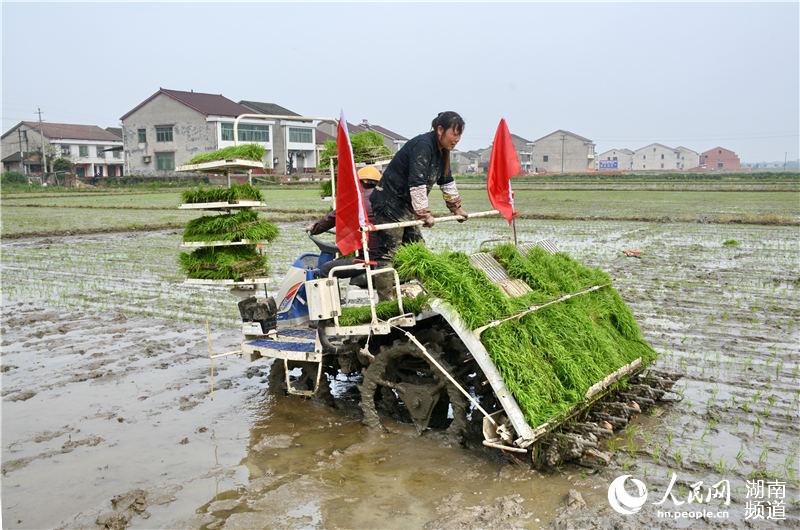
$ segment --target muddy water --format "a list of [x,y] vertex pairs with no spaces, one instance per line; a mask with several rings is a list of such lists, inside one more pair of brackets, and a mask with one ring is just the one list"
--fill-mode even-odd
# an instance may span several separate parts
[[[218,362],[212,394],[204,326],[210,320],[215,352],[236,348],[235,298],[225,291],[183,287],[174,269],[178,235],[173,232],[22,240],[3,245],[2,402],[2,522],[7,528],[91,527],[99,517],[121,512],[130,527],[283,528],[330,527],[538,527],[550,524],[571,488],[581,492],[589,508],[571,516],[576,528],[625,523],[643,527],[682,526],[659,518],[651,508],[628,518],[611,514],[604,496],[611,480],[622,473],[641,477],[659,497],[674,470],[683,492],[693,482],[729,479],[734,490],[728,527],[744,525],[744,481],[760,476],[788,482],[786,511],[790,525],[798,525],[797,476],[799,384],[797,234],[789,228],[618,223],[530,222],[518,224],[522,239],[554,236],[562,248],[581,260],[608,270],[638,317],[646,336],[662,354],[660,365],[685,374],[678,387],[684,401],[644,417],[610,443],[617,455],[611,467],[596,475],[569,466],[545,476],[391,425],[389,435],[366,430],[351,413],[304,400],[277,400],[267,394],[264,368],[231,357]],[[271,260],[279,277],[296,249],[301,225],[286,225]],[[431,247],[469,250],[472,245],[457,233],[433,230],[428,237]],[[139,489],[145,493],[140,503],[113,512],[111,497]],[[487,239],[504,230],[501,222],[472,224],[470,240]],[[622,249],[642,249],[642,259],[622,257]],[[727,238],[740,241],[739,247],[722,247]]]
[[[441,440],[421,437],[403,425],[389,425],[389,434],[368,430],[348,410],[336,411],[316,402],[270,396],[265,390],[266,366],[248,365],[235,357],[215,366],[213,394],[204,329],[192,325],[129,317],[120,312],[102,313],[51,310],[23,303],[6,305],[3,314],[3,520],[6,527],[27,528],[93,526],[96,519],[111,512],[111,498],[137,488],[146,491],[146,510],[129,518],[130,527],[214,527],[237,528],[270,527],[376,527],[441,526],[476,519],[526,526],[549,522],[566,491],[580,481],[580,471],[548,477],[481,454],[468,453]],[[230,333],[211,336],[216,352],[233,348],[237,337]]]

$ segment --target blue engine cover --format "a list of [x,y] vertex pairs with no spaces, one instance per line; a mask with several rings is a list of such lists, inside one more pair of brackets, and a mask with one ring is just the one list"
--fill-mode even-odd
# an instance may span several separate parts
[[[304,284],[300,283],[289,290],[286,297],[280,303],[278,310],[277,321],[291,321],[308,320],[308,309]],[[326,253],[318,254],[306,253],[300,255],[293,264],[293,267],[305,271],[305,279],[310,280],[317,279],[319,272],[319,266],[334,258],[333,255]],[[316,268],[312,267],[316,264]]]

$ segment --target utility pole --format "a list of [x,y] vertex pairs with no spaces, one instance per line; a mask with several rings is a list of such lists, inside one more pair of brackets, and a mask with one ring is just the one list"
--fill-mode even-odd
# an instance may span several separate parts
[[27,175],[27,168],[25,164],[25,159],[24,152],[22,146],[22,136],[21,125],[18,129],[19,153],[20,151],[20,165],[22,166],[23,174]]
[[785,152],[784,164],[783,165],[783,170],[786,171],[787,163],[788,152]]
[[565,134],[562,133],[561,136],[561,174],[565,173],[564,172],[564,150]]
[[45,142],[43,134],[42,122],[41,115],[41,111],[39,107],[37,107],[38,116],[39,120],[39,129],[41,141],[41,146],[43,162],[43,175],[46,179],[47,169],[47,157],[45,147]]

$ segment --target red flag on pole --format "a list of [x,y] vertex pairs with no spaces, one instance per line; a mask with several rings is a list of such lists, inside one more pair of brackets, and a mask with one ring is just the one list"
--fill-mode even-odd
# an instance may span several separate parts
[[513,207],[513,192],[511,188],[510,178],[520,174],[520,164],[505,119],[501,119],[496,132],[492,149],[487,178],[487,191],[492,205],[511,223],[512,219],[516,214]]
[[338,174],[336,197],[336,243],[342,255],[346,255],[363,247],[360,228],[369,223],[363,200],[360,183],[357,176],[352,149],[344,115],[342,111],[338,127],[336,140],[337,144]]

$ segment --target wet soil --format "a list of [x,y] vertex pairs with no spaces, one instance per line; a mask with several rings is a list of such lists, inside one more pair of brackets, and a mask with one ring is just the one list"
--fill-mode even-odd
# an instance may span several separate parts
[[[797,491],[798,409],[800,402],[798,236],[792,228],[524,221],[518,224],[521,239],[553,236],[562,248],[584,262],[607,269],[637,316],[647,339],[661,352],[660,366],[685,374],[676,388],[683,397],[681,403],[657,407],[609,442],[615,461],[599,473],[570,465],[544,474],[431,436],[420,437],[407,425],[389,424],[389,434],[368,430],[350,410],[335,410],[317,402],[294,398],[277,399],[267,392],[268,363],[251,365],[235,356],[218,360],[211,378],[205,322],[209,320],[215,353],[236,349],[239,340],[234,295],[224,290],[182,286],[175,265],[179,236],[175,231],[24,239],[3,243],[2,368],[2,521],[7,528],[79,527],[328,528],[532,528],[675,527],[677,522],[660,519],[650,507],[634,516],[619,516],[609,509],[606,494],[611,480],[624,473],[639,477],[660,497],[674,470],[684,491],[691,482],[729,479],[733,490],[730,519],[722,526],[744,526],[744,481],[759,476],[787,482],[787,524],[800,525]],[[286,224],[274,250],[273,264],[278,278],[296,250],[302,224]],[[434,230],[427,235],[430,246],[469,249],[463,234]],[[469,241],[487,239],[503,230],[503,224],[474,223]],[[623,249],[642,250],[642,258],[624,257]],[[739,241],[739,247],[722,247],[728,238]]]

